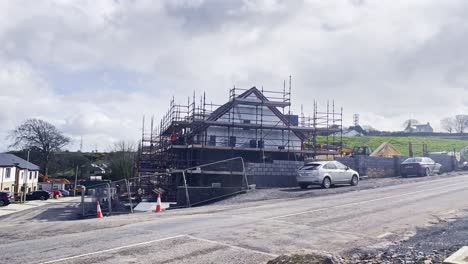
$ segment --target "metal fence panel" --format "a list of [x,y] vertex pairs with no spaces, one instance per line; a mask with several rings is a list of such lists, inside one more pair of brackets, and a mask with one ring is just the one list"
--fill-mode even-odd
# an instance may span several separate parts
[[81,200],[82,214],[84,216],[91,216],[97,214],[97,202],[99,202],[103,215],[112,215],[112,203],[111,205],[112,190],[109,183],[105,183],[98,185],[88,187],[85,192],[82,192]]
[[134,213],[137,206],[142,202],[155,203],[157,199],[157,195],[160,194],[162,202],[170,203],[174,205],[173,207],[188,207],[202,204],[218,200],[247,190],[248,184],[245,167],[243,159],[239,157],[215,162],[181,170],[175,170],[165,173],[159,173],[111,182],[88,187],[86,191],[82,193],[82,216],[89,216],[96,215],[96,202],[99,201],[104,215],[124,213]]
[[248,182],[244,162],[241,157],[219,161],[190,168],[183,170],[173,172],[174,174],[179,173],[180,175],[178,183],[177,198],[177,206],[193,206],[207,203],[222,199],[229,196],[243,192],[248,189]]

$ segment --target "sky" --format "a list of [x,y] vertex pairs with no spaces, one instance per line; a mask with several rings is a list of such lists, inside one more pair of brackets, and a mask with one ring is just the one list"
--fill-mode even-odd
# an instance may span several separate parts
[[169,101],[174,95],[178,103],[185,103],[190,95],[206,92],[207,100],[221,104],[228,100],[229,89],[234,86],[243,88],[262,87],[267,90],[282,90],[283,81],[292,75],[292,111],[299,114],[302,104],[305,113],[311,113],[314,99],[323,108],[328,100],[334,100],[336,105],[344,108],[345,124],[352,124],[353,114],[360,114],[360,124],[383,130],[401,130],[402,123],[409,118],[431,123],[436,130],[440,130],[439,119],[457,114],[468,114],[468,0],[374,0],[312,0],[308,1],[280,0],[131,0],[127,1],[107,0],[44,1],[0,0],[0,151],[6,151],[10,142],[6,137],[11,130],[29,118],[40,118],[51,123],[72,139],[69,150],[77,150],[83,137],[83,150],[109,150],[114,143],[122,140],[136,142],[141,137],[142,117],[159,119],[169,106]]

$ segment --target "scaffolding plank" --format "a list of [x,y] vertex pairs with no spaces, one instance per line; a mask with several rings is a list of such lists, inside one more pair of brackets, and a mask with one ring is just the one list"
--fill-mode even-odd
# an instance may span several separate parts
[[277,101],[259,100],[254,100],[242,98],[234,98],[233,100],[235,104],[250,105],[254,106],[258,106],[263,105],[263,106],[280,107],[286,107],[291,105],[290,102],[281,101]]
[[207,125],[213,126],[234,127],[244,128],[261,129],[283,130],[287,130],[303,132],[327,132],[332,133],[341,131],[340,129],[328,128],[324,128],[296,126],[277,125],[263,124],[248,123],[232,122],[219,121],[199,120],[194,121],[196,122],[203,123]]
[[262,148],[254,148],[236,147],[220,146],[216,146],[196,144],[192,144],[190,145],[170,145],[167,149],[200,149],[223,150],[229,150],[248,151],[261,152],[290,153],[306,154],[329,155],[339,155],[341,154],[335,151],[319,150],[304,150],[284,149]]

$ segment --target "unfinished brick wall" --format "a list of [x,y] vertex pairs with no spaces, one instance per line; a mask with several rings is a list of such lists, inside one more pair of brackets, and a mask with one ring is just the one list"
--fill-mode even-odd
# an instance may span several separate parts
[[[279,187],[293,187],[297,186],[296,176],[298,168],[303,166],[304,162],[300,161],[280,161],[276,160],[271,163],[246,163],[246,168],[248,176],[249,184],[256,184],[258,188]],[[357,156],[355,157],[344,157],[336,158],[336,160],[346,165],[352,169],[357,171],[361,176],[378,177],[391,177],[400,176],[400,165],[408,157],[402,156],[395,156],[392,158],[363,156]],[[442,164],[442,172],[452,171],[454,169],[453,164],[453,157],[443,154],[431,154],[430,157],[435,161]]]
[[429,157],[435,161],[436,163],[440,163],[442,165],[441,169],[441,173],[447,172],[455,170],[455,161],[453,156],[450,156],[446,154],[429,154]]
[[297,186],[296,175],[297,177],[299,167],[303,166],[305,162],[299,161],[290,161],[274,160],[273,163],[246,163],[246,169],[247,171],[249,184],[256,184],[257,188],[280,187],[293,187]]
[[381,157],[357,156],[353,157],[336,158],[336,160],[344,164],[357,171],[361,176],[378,177],[391,177],[399,175],[399,166],[402,161],[405,157],[395,157],[391,158]]
[[[395,156],[392,158],[377,157],[361,156],[357,156],[353,157],[349,157],[337,158],[336,160],[344,164],[357,171],[362,176],[366,175],[370,177],[392,177],[401,175],[400,170],[400,166],[402,162],[408,158],[404,156]],[[436,162],[442,165],[441,171],[442,173],[451,171],[455,170],[453,157],[446,154],[430,154],[429,156]]]

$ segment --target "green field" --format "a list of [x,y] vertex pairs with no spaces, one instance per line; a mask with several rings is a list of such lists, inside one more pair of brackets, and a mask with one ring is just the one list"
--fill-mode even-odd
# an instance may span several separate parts
[[[389,142],[399,150],[403,155],[407,156],[409,151],[409,142],[422,142],[427,143],[429,153],[430,152],[451,151],[455,148],[456,152],[468,145],[468,140],[443,139],[439,138],[425,137],[396,137],[374,136],[363,136],[361,137],[343,137],[343,143],[345,147],[362,146],[369,146],[373,151],[384,142]],[[417,145],[412,147],[415,155],[422,155],[422,147]],[[318,137],[317,140],[318,143],[326,143],[326,137]],[[331,142],[331,137],[329,139]]]

